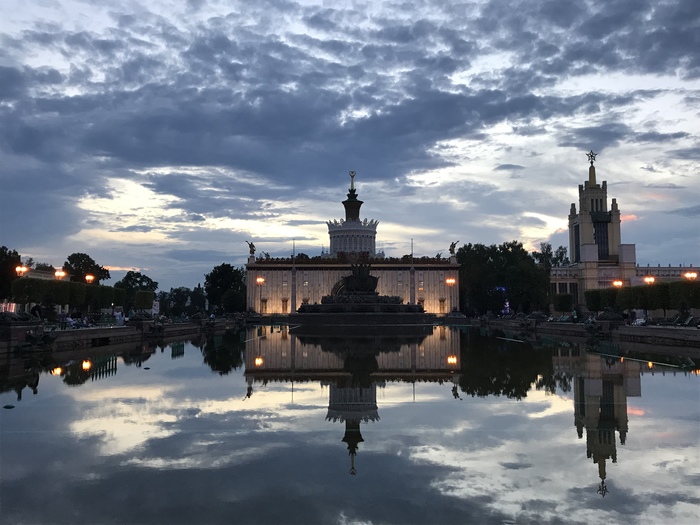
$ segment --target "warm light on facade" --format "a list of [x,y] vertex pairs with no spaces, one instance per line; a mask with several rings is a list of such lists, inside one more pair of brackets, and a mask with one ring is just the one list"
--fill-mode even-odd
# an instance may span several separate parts
[[623,286],[623,282],[620,280],[614,280],[612,284],[613,286],[619,288]]
[[445,281],[448,286],[453,286],[456,282],[456,280],[457,279],[449,277],[451,278],[447,278]]
[[55,271],[55,277],[60,280],[61,279],[64,277],[65,277],[66,273],[62,270],[61,271],[60,269]]
[[450,365],[456,365],[457,363],[457,356],[453,355],[451,355],[447,357],[447,363]]
[[82,363],[82,368],[84,371],[88,371],[92,368],[92,364],[91,361],[87,360],[84,360]]
[[264,361],[262,357],[256,357],[254,362],[255,366],[259,367],[263,365]]
[[654,284],[655,280],[655,277],[651,276],[648,276],[644,277],[644,282],[649,285]]
[[256,282],[259,286],[260,285],[264,284],[265,280],[265,278],[263,277],[258,277],[256,278]]
[[695,272],[686,272],[684,275],[685,278],[689,280],[693,280],[697,279],[697,273]]
[[88,284],[92,284],[95,278],[93,275],[89,274],[87,274],[86,276],[85,274],[85,279]]
[[28,271],[28,268],[26,266],[22,265],[16,267],[15,270],[18,276],[21,277]]

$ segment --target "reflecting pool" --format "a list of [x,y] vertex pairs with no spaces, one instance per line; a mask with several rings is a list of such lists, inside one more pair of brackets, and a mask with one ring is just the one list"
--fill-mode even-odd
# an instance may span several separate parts
[[0,523],[267,523],[271,524],[548,523],[698,523],[700,519],[700,383],[695,371],[628,358],[622,359],[587,352],[585,345],[554,341],[530,343],[443,327],[354,330],[352,334],[265,326],[208,338],[95,349],[86,353],[0,357]]

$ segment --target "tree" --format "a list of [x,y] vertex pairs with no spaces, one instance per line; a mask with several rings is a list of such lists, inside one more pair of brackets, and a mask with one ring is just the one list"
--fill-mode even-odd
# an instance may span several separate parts
[[586,306],[588,310],[596,313],[602,310],[602,299],[601,292],[598,288],[594,290],[588,290],[584,292],[585,302],[586,300]]
[[121,289],[125,291],[126,297],[125,306],[129,309],[135,305],[135,299],[136,293],[140,291],[155,292],[158,287],[158,283],[154,281],[147,276],[135,271],[128,271],[124,278],[114,284],[115,289]]
[[38,271],[42,271],[54,273],[56,268],[52,265],[47,263],[35,263],[34,268],[34,269]]
[[215,307],[221,307],[223,294],[229,290],[233,290],[245,293],[246,286],[245,281],[245,272],[243,268],[236,268],[226,262],[213,268],[211,272],[205,275],[205,280],[204,289],[209,302],[210,308]]
[[460,267],[460,292],[465,310],[472,309],[481,314],[491,311],[497,313],[504,309],[506,298],[512,309],[526,312],[540,308],[545,308],[547,301],[548,279],[545,271],[536,265],[533,259],[518,241],[512,241],[498,245],[487,246],[480,244],[467,244],[460,247],[456,254]]
[[16,250],[11,250],[5,246],[0,246],[0,300],[9,298],[12,294],[11,282],[17,278],[15,267],[22,265],[21,257]]
[[138,290],[155,292],[158,288],[158,282],[156,282],[147,276],[138,272],[132,271],[128,271],[124,277],[119,282],[115,283],[115,287],[120,287],[125,289],[134,291]]
[[192,314],[198,311],[202,312],[205,311],[206,304],[207,298],[204,290],[199,283],[192,291],[190,295],[190,303],[192,310]]
[[243,291],[230,289],[223,294],[221,304],[224,312],[228,313],[245,311],[246,305],[246,299]]
[[552,297],[552,301],[555,311],[564,313],[565,312],[571,312],[573,305],[573,296],[567,293],[565,294],[557,294]]
[[97,264],[89,255],[82,253],[74,253],[69,255],[63,266],[63,270],[70,276],[70,281],[85,282],[85,276],[89,274],[94,277],[94,284],[99,284],[100,281],[107,280],[111,278],[109,270]]
[[635,295],[633,287],[626,286],[619,289],[617,292],[615,300],[615,306],[622,310],[629,310],[633,309],[638,306],[635,303]]
[[544,268],[547,274],[548,278],[551,274],[551,267],[558,267],[569,264],[569,260],[567,256],[567,249],[561,245],[554,252],[551,244],[544,242],[540,244],[540,252],[534,251],[531,255],[534,260]]
[[43,300],[47,286],[52,281],[46,281],[41,279],[37,279],[25,277],[26,278],[16,279],[11,283],[11,296],[16,303],[39,303]]
[[146,290],[136,290],[134,297],[134,307],[140,310],[149,309],[153,306],[153,302],[156,294],[152,291]]

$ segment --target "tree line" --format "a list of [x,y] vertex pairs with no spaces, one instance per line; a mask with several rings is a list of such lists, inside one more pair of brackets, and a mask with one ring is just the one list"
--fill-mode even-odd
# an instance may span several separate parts
[[[0,300],[10,300],[23,304],[34,303],[43,304],[49,312],[56,305],[68,305],[73,309],[88,308],[93,311],[114,306],[123,307],[126,311],[151,309],[154,299],[159,300],[161,313],[165,315],[191,315],[208,309],[226,313],[246,310],[245,269],[224,263],[212,269],[210,273],[204,275],[204,287],[200,284],[193,288],[180,287],[158,292],[158,283],[139,271],[128,271],[124,277],[111,287],[100,283],[111,278],[109,270],[84,253],[71,253],[60,268],[22,256],[15,250],[1,245],[0,250]],[[55,274],[58,269],[65,273],[65,279],[43,279],[30,277],[32,271]],[[26,267],[29,271],[29,277],[19,277],[16,267]],[[92,282],[85,281],[87,274],[92,276]]]

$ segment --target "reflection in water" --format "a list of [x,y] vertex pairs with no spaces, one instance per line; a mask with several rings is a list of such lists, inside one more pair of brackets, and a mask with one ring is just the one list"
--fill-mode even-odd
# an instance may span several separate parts
[[600,482],[598,493],[604,497],[608,492],[606,484],[606,460],[617,463],[616,431],[619,435],[620,444],[624,446],[627,438],[628,426],[627,397],[641,397],[641,374],[643,369],[639,361],[612,359],[599,355],[583,352],[577,347],[568,346],[555,348],[552,359],[555,368],[573,377],[575,425],[579,439],[583,437],[584,428],[586,435],[586,455],[597,465]]
[[[138,441],[139,448],[117,447],[116,473],[125,468],[176,468],[215,477],[219,468],[223,485],[245,470],[252,481],[260,470],[280,477],[278,451],[312,437],[331,449],[320,471],[331,472],[324,488],[359,481],[344,472],[370,483],[398,465],[396,449],[383,442],[407,440],[417,445],[402,447],[403,476],[434,486],[448,486],[466,500],[480,495],[478,483],[486,479],[491,499],[526,498],[533,466],[556,458],[554,466],[537,479],[536,502],[548,491],[560,500],[581,498],[574,485],[583,477],[585,493],[595,500],[607,495],[604,505],[639,493],[644,482],[628,478],[640,453],[621,456],[627,484],[636,490],[620,490],[622,468],[611,475],[623,445],[641,452],[640,443],[658,430],[628,417],[645,413],[638,408],[628,409],[628,398],[641,397],[641,376],[671,370],[627,357],[587,353],[585,344],[490,337],[478,331],[461,332],[443,327],[423,327],[413,334],[404,328],[361,335],[273,326],[199,337],[191,342],[132,344],[71,353],[38,354],[20,359],[13,357],[0,363],[0,389],[17,400],[19,409],[58,393],[75,399],[77,421],[64,414],[74,427],[87,426],[109,436],[120,435],[110,425],[114,418],[114,406],[121,406],[123,421],[148,429],[122,432],[121,439]],[[23,456],[21,470],[37,470],[24,484],[33,488],[45,466],[32,464],[32,454],[42,449],[41,433],[26,433],[28,453]],[[301,394],[311,410],[303,412],[286,403],[298,384],[321,385],[321,401],[316,390],[304,388]],[[382,399],[401,393],[405,401],[416,400],[416,384],[419,393],[430,392],[407,410],[398,400],[382,404]],[[98,405],[102,398],[110,414],[102,419],[87,417]],[[260,419],[282,421],[284,426],[261,432]],[[15,409],[8,414],[32,418],[32,412]],[[427,438],[425,429],[414,432],[412,425],[426,425],[432,433]],[[408,426],[387,423],[399,414]],[[51,373],[38,395],[41,373]],[[648,472],[664,474],[663,467],[647,466]],[[333,440],[325,440],[323,425],[333,433]],[[664,496],[670,500],[674,490],[665,487]],[[16,431],[27,432],[18,418]],[[233,450],[237,459],[222,460]],[[381,432],[382,439],[375,438],[369,429]],[[102,463],[90,455],[88,465]],[[277,384],[277,389],[262,390],[267,384]],[[645,384],[645,396],[656,393]],[[657,444],[673,461],[673,453]],[[443,429],[449,438],[435,438]],[[123,479],[101,471],[102,477]],[[142,373],[146,360],[152,371]],[[297,442],[294,432],[306,433]],[[650,481],[643,489],[656,490]]]
[[310,331],[301,326],[290,333],[286,327],[260,327],[250,332],[246,345],[246,379],[248,383],[248,397],[252,395],[256,382],[264,385],[270,382],[292,382],[299,382],[317,381],[329,387],[329,404],[326,420],[345,423],[345,433],[342,441],[346,443],[350,457],[350,474],[355,475],[357,471],[355,463],[359,443],[364,441],[361,434],[361,423],[378,421],[377,388],[382,388],[389,382],[400,381],[412,383],[415,400],[415,383],[420,382],[453,382],[455,389],[460,380],[459,333],[442,326],[437,328],[421,326],[376,329],[369,335],[361,336],[353,326],[355,336],[344,333],[337,326],[327,331],[314,326]]

